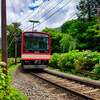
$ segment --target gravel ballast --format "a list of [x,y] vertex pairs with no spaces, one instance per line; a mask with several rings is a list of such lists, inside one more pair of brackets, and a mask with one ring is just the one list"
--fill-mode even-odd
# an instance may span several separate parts
[[11,74],[13,82],[13,83],[12,87],[13,86],[18,90],[23,92],[25,94],[20,97],[24,97],[27,96],[28,98],[28,100],[81,100],[83,99],[78,99],[80,98],[76,96],[68,92],[68,93],[63,91],[61,94],[61,90],[57,88],[52,86],[52,85],[49,84],[44,81],[42,81],[33,76],[28,72],[23,70],[21,66],[16,67],[14,70],[13,70]]
[[28,74],[29,73],[21,72],[20,73],[19,67],[21,66],[19,66],[17,67],[13,70],[11,74],[13,82],[13,85],[11,86],[13,86],[18,90],[23,92],[25,94],[20,97],[24,97],[27,96],[28,98],[28,100],[61,100],[59,99],[53,95],[48,93],[50,92],[48,91],[47,91],[43,88],[38,85],[34,80],[33,82],[34,78],[35,77],[31,77],[31,80],[30,78]]
[[47,69],[45,69],[46,72],[59,76],[65,78],[73,80],[80,81],[85,83],[89,83],[90,84],[91,82],[91,85],[95,85],[94,84],[100,87],[100,79],[99,81],[87,78],[81,77],[74,75],[69,75],[61,72],[57,72],[53,70]]

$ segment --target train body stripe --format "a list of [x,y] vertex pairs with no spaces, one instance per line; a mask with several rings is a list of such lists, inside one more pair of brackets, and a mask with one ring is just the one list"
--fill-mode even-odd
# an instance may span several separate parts
[[28,55],[22,54],[21,57],[21,59],[50,59],[50,55],[30,55],[26,54]]

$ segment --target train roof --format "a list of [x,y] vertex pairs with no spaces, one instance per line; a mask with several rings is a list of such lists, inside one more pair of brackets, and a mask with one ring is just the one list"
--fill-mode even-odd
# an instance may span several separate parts
[[31,31],[25,31],[21,34],[28,33],[37,33],[46,34],[50,36],[50,34],[48,33],[43,32]]

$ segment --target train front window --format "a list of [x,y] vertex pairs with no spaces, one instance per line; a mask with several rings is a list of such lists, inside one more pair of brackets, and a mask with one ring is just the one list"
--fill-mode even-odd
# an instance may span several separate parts
[[[36,37],[35,35],[32,35],[33,33],[32,34],[27,33],[27,36],[26,35],[24,35],[24,52],[25,50],[29,50],[32,51],[32,53],[34,53],[34,50],[38,50],[41,51],[41,50],[49,50],[49,38],[45,36],[45,37],[42,37],[41,33],[40,35],[38,34]],[[28,34],[29,34],[29,35]],[[41,35],[41,36],[40,35]]]

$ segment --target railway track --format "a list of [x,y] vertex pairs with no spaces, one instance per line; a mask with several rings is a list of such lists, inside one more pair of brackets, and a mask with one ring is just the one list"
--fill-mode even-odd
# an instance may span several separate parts
[[66,95],[66,92],[70,92],[70,93],[75,95],[85,100],[99,100],[100,98],[100,89],[99,85],[94,84],[94,85],[89,84],[89,81],[88,84],[84,82],[80,81],[80,82],[75,80],[71,80],[60,77],[56,75],[56,76],[52,74],[45,72],[41,73],[37,73],[31,72],[31,74],[35,76],[35,77],[40,79],[59,88],[58,90],[60,90],[60,89],[64,91],[64,93],[60,93]]

